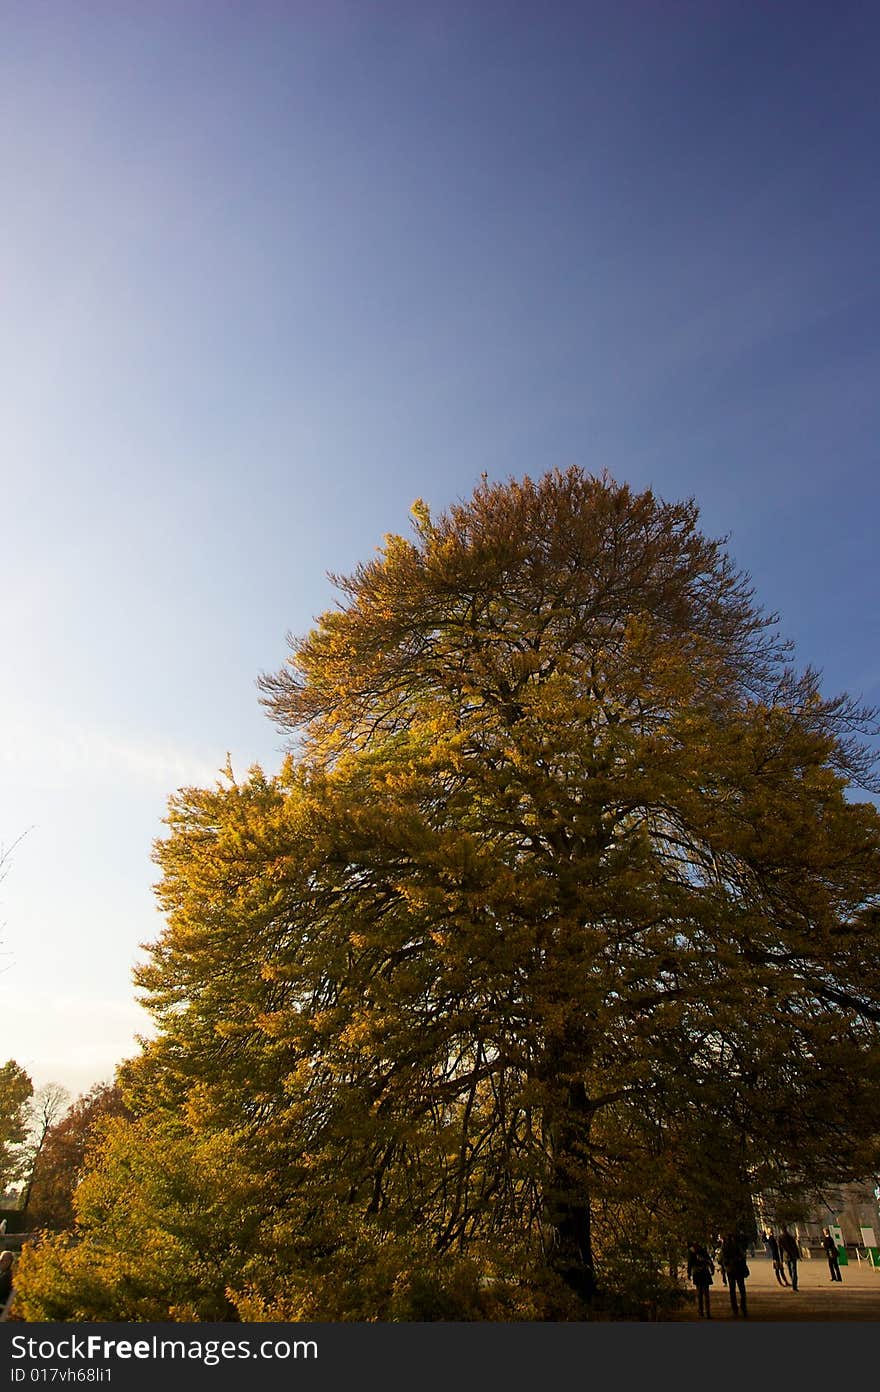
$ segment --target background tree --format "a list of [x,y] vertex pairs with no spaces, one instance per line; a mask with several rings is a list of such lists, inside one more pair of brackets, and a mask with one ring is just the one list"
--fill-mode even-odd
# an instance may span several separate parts
[[34,1089],[31,1080],[25,1071],[12,1059],[0,1068],[0,1190],[4,1190],[19,1178],[21,1163],[21,1147],[27,1133],[27,1106]]
[[88,1149],[97,1144],[101,1136],[103,1123],[110,1118],[128,1114],[120,1090],[116,1084],[98,1083],[78,1099],[47,1127],[34,1160],[28,1200],[29,1225],[33,1228],[68,1229],[74,1225],[73,1195],[85,1168]]
[[[543,1313],[565,1318],[636,1270],[655,1272],[693,1231],[739,1215],[751,1192],[779,1181],[804,1186],[871,1170],[877,1149],[863,1122],[880,1109],[880,934],[865,910],[880,894],[880,816],[847,793],[870,779],[872,714],[847,697],[823,698],[814,671],[800,673],[721,543],[701,536],[694,503],[671,504],[576,470],[480,489],[436,521],[417,504],[415,540],[389,536],[379,556],[339,583],[344,601],[293,647],[287,668],[262,680],[267,707],[298,744],[279,775],[186,790],[171,800],[168,838],[157,847],[167,927],[138,977],[159,1027],[122,1078],[134,1111],[158,1111],[198,1137],[226,1136],[274,1209],[257,1223],[248,1305],[284,1319],[292,1287],[341,1292],[351,1265],[383,1311],[383,1252],[427,1246],[436,1272],[463,1262],[525,1280]],[[323,1317],[353,1317],[345,1295]]]
[[4,881],[9,871],[9,861],[12,853],[27,833],[25,830],[10,846],[6,846],[0,843],[0,885]]
[[24,1212],[28,1211],[34,1177],[47,1139],[56,1121],[66,1109],[69,1102],[69,1092],[59,1084],[51,1082],[39,1088],[29,1100],[27,1119],[27,1135],[22,1151],[21,1165],[24,1182],[19,1206]]

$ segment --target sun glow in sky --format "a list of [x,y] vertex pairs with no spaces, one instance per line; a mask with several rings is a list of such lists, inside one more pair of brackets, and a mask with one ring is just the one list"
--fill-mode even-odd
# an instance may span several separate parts
[[880,8],[870,3],[736,0],[461,3],[455,0],[338,1],[6,0],[0,16],[0,129],[3,133],[4,211],[0,224],[0,485],[3,679],[0,683],[0,842],[17,844],[0,888],[3,1005],[0,1055],[77,1092],[111,1073],[149,1023],[135,1002],[130,970],[160,928],[150,850],[172,789],[215,780],[222,765],[277,767],[284,743],[259,706],[255,677],[283,662],[286,631],[303,632],[334,597],[327,575],[369,558],[387,531],[407,531],[409,505],[420,495],[436,510],[471,492],[484,470],[493,480],[577,464],[669,497],[697,496],[707,533],[730,533],[730,549],[827,687],[880,701],[877,521],[880,498],[880,101]]

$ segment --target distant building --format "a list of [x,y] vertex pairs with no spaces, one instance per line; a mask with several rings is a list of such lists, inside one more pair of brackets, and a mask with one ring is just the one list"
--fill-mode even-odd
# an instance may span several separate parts
[[[810,1211],[806,1220],[797,1220],[788,1223],[802,1245],[814,1249],[821,1247],[823,1227],[835,1225],[839,1226],[845,1244],[849,1247],[863,1248],[880,1245],[880,1207],[875,1183],[869,1180],[858,1182],[850,1182],[826,1189]],[[777,1217],[777,1207],[781,1207],[779,1196],[766,1194],[755,1197],[756,1220],[762,1231],[770,1227],[777,1229],[786,1216]],[[874,1241],[869,1241],[872,1233]]]

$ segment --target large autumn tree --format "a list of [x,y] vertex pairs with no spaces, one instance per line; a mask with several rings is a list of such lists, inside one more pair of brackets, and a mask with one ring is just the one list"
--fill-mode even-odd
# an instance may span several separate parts
[[[157,848],[167,926],[140,975],[159,1031],[125,1075],[132,1105],[165,1109],[193,1129],[235,1136],[238,1158],[265,1178],[247,1305],[281,1317],[386,1317],[406,1280],[415,1317],[427,1317],[413,1291],[494,1269],[546,1294],[545,1312],[575,1315],[637,1262],[654,1267],[693,1232],[737,1221],[755,1189],[804,1190],[871,1170],[878,1156],[870,1119],[880,1114],[880,932],[868,911],[880,894],[880,816],[853,791],[870,785],[872,715],[847,697],[823,697],[814,671],[799,672],[722,542],[701,535],[695,503],[669,503],[576,469],[498,486],[484,481],[469,501],[434,519],[417,503],[413,539],[389,535],[376,558],[338,582],[342,601],[292,646],[285,668],[261,680],[265,703],[295,750],[276,779],[261,773],[172,798],[168,837]],[[390,1297],[366,1312],[351,1291],[380,1292],[390,1250],[400,1266]]]

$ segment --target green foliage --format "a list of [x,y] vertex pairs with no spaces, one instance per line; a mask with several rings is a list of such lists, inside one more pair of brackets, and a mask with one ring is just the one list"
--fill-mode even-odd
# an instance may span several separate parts
[[312,1249],[313,1261],[302,1261],[302,1244],[298,1244],[301,1261],[290,1263],[276,1260],[275,1281],[267,1280],[269,1265],[265,1262],[251,1264],[256,1278],[251,1286],[237,1294],[237,1307],[243,1320],[390,1322],[450,1320],[465,1321],[485,1318],[488,1305],[481,1290],[479,1265],[472,1259],[447,1255],[440,1258],[417,1233],[401,1239],[385,1234],[374,1224],[364,1222],[346,1230],[345,1237],[318,1254]]
[[13,1060],[8,1060],[0,1069],[0,1191],[20,1177],[22,1162],[22,1146],[26,1138],[28,1119],[27,1106],[33,1092],[33,1085],[27,1073]]
[[23,1254],[16,1277],[16,1313],[26,1320],[225,1320],[237,1317],[227,1290],[236,1283],[254,1236],[262,1203],[259,1179],[246,1173],[238,1161],[234,1139],[219,1133],[196,1136],[164,1117],[151,1117],[132,1122],[120,1118],[107,1123],[103,1137],[92,1154],[92,1167],[75,1194],[77,1232],[48,1237]]
[[596,1301],[597,1313],[608,1319],[662,1320],[680,1309],[686,1298],[676,1275],[660,1270],[656,1250],[636,1245],[621,1245],[611,1249],[604,1262],[600,1264],[600,1298]]

